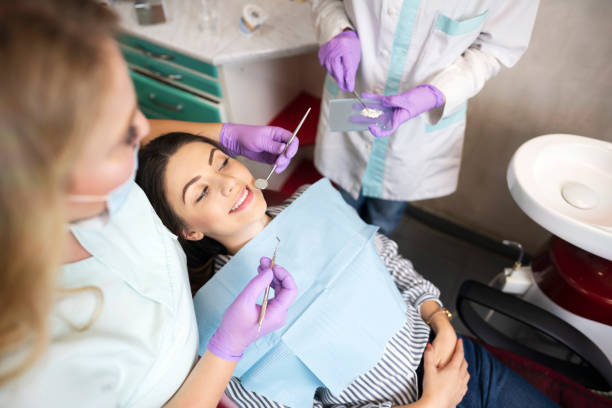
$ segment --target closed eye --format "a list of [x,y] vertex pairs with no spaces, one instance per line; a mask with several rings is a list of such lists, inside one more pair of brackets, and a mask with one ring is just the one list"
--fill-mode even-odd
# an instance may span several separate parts
[[196,203],[202,200],[208,193],[208,186],[205,186],[202,191],[198,198],[196,199]]
[[131,125],[130,127],[129,125],[128,131],[126,135],[124,140],[125,144],[130,146],[134,145],[137,139],[137,134],[135,126]]
[[229,157],[226,157],[224,161],[222,163],[219,169],[220,170],[226,167],[229,161]]

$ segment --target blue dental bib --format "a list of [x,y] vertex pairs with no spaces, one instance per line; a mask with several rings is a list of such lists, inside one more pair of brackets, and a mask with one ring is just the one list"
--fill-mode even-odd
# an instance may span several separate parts
[[267,227],[247,244],[196,293],[194,300],[200,336],[200,353],[205,352],[208,341],[219,325],[225,310],[255,275],[261,255],[271,257],[277,236],[281,239],[276,261],[290,272],[296,281],[299,291],[298,297],[289,310],[285,326],[259,339],[246,350],[234,373],[246,389],[293,408],[311,407],[316,388],[324,386],[337,395],[360,375],[373,367],[382,358],[387,341],[402,327],[405,320],[406,306],[388,271],[376,251],[373,240],[377,228],[364,223],[352,208],[348,206],[326,178],[311,186],[294,202],[270,222]]

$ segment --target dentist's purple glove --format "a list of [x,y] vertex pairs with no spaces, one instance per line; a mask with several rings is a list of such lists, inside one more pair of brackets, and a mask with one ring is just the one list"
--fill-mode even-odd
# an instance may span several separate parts
[[345,92],[350,91],[354,91],[356,73],[360,62],[361,52],[360,40],[355,32],[350,30],[342,32],[320,47],[318,54],[320,63],[330,74],[335,80],[339,87]]
[[291,137],[292,133],[282,128],[273,126],[259,126],[243,125],[228,123],[224,123],[221,130],[220,137],[220,142],[223,147],[227,149],[229,154],[234,155],[241,155],[256,161],[270,164],[277,163],[276,173],[281,173],[288,165],[292,157],[296,154],[299,144],[299,138],[296,136],[284,154],[280,155]]
[[269,299],[261,330],[259,336],[261,337],[283,326],[285,322],[289,306],[294,302],[298,292],[297,287],[293,278],[286,269],[279,265],[275,265],[270,269],[271,259],[266,257],[262,257],[258,269],[258,275],[252,279],[225,312],[220,325],[208,343],[208,350],[222,359],[230,361],[238,361],[249,345],[255,341],[258,335],[258,322],[261,306],[257,304],[258,298],[265,293],[266,288],[270,283],[275,292],[274,298]]
[[403,123],[421,114],[444,104],[445,100],[444,96],[440,90],[433,86],[428,84],[423,84],[403,93],[399,94],[384,96],[373,94],[363,94],[363,98],[375,99],[379,100],[382,106],[392,108],[393,112],[390,124],[383,129],[376,124],[369,125],[369,129],[375,137],[384,137],[391,134]]

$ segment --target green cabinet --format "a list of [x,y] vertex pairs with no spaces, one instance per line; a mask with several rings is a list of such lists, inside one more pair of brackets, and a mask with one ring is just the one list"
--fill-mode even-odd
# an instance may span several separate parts
[[197,74],[191,71],[178,66],[169,64],[163,61],[152,59],[143,54],[122,45],[121,51],[128,64],[134,69],[150,75],[178,87],[199,95],[219,100],[222,96],[221,87],[217,80],[206,76]]
[[219,82],[217,68],[212,65],[129,34],[121,34],[117,39],[122,53],[128,65],[138,98],[140,108],[146,117],[156,119],[168,119],[201,122],[219,122],[225,119],[224,116],[222,88]]
[[218,103],[212,102],[198,96],[146,76],[131,69],[130,72],[136,91],[140,108],[147,117],[157,119],[167,119],[200,122],[220,122],[222,118]]
[[123,33],[117,37],[119,42],[132,48],[137,50],[148,57],[155,60],[166,61],[182,66],[214,78],[218,77],[217,68],[213,65],[208,63],[188,56],[178,52],[150,42],[141,38],[129,34]]

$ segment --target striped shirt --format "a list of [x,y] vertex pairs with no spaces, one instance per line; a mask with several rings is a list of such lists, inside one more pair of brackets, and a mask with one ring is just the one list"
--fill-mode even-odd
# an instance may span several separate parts
[[[419,399],[416,370],[420,362],[429,337],[429,328],[420,316],[420,305],[427,300],[434,300],[439,303],[439,290],[415,271],[411,262],[399,255],[397,244],[382,234],[377,233],[374,238],[376,249],[387,268],[407,305],[406,320],[402,328],[388,341],[382,358],[373,368],[357,377],[351,384],[338,395],[333,395],[328,389],[319,388],[313,398],[314,408],[331,407],[371,408],[378,407],[387,407],[409,404]],[[246,390],[238,378],[233,377],[226,388],[226,393],[239,407],[256,408],[280,408],[284,406],[263,396]],[[305,191],[308,185],[304,185],[279,206],[269,207],[267,213],[273,218],[286,208]],[[218,255],[213,263],[215,273],[231,259],[231,255]]]

